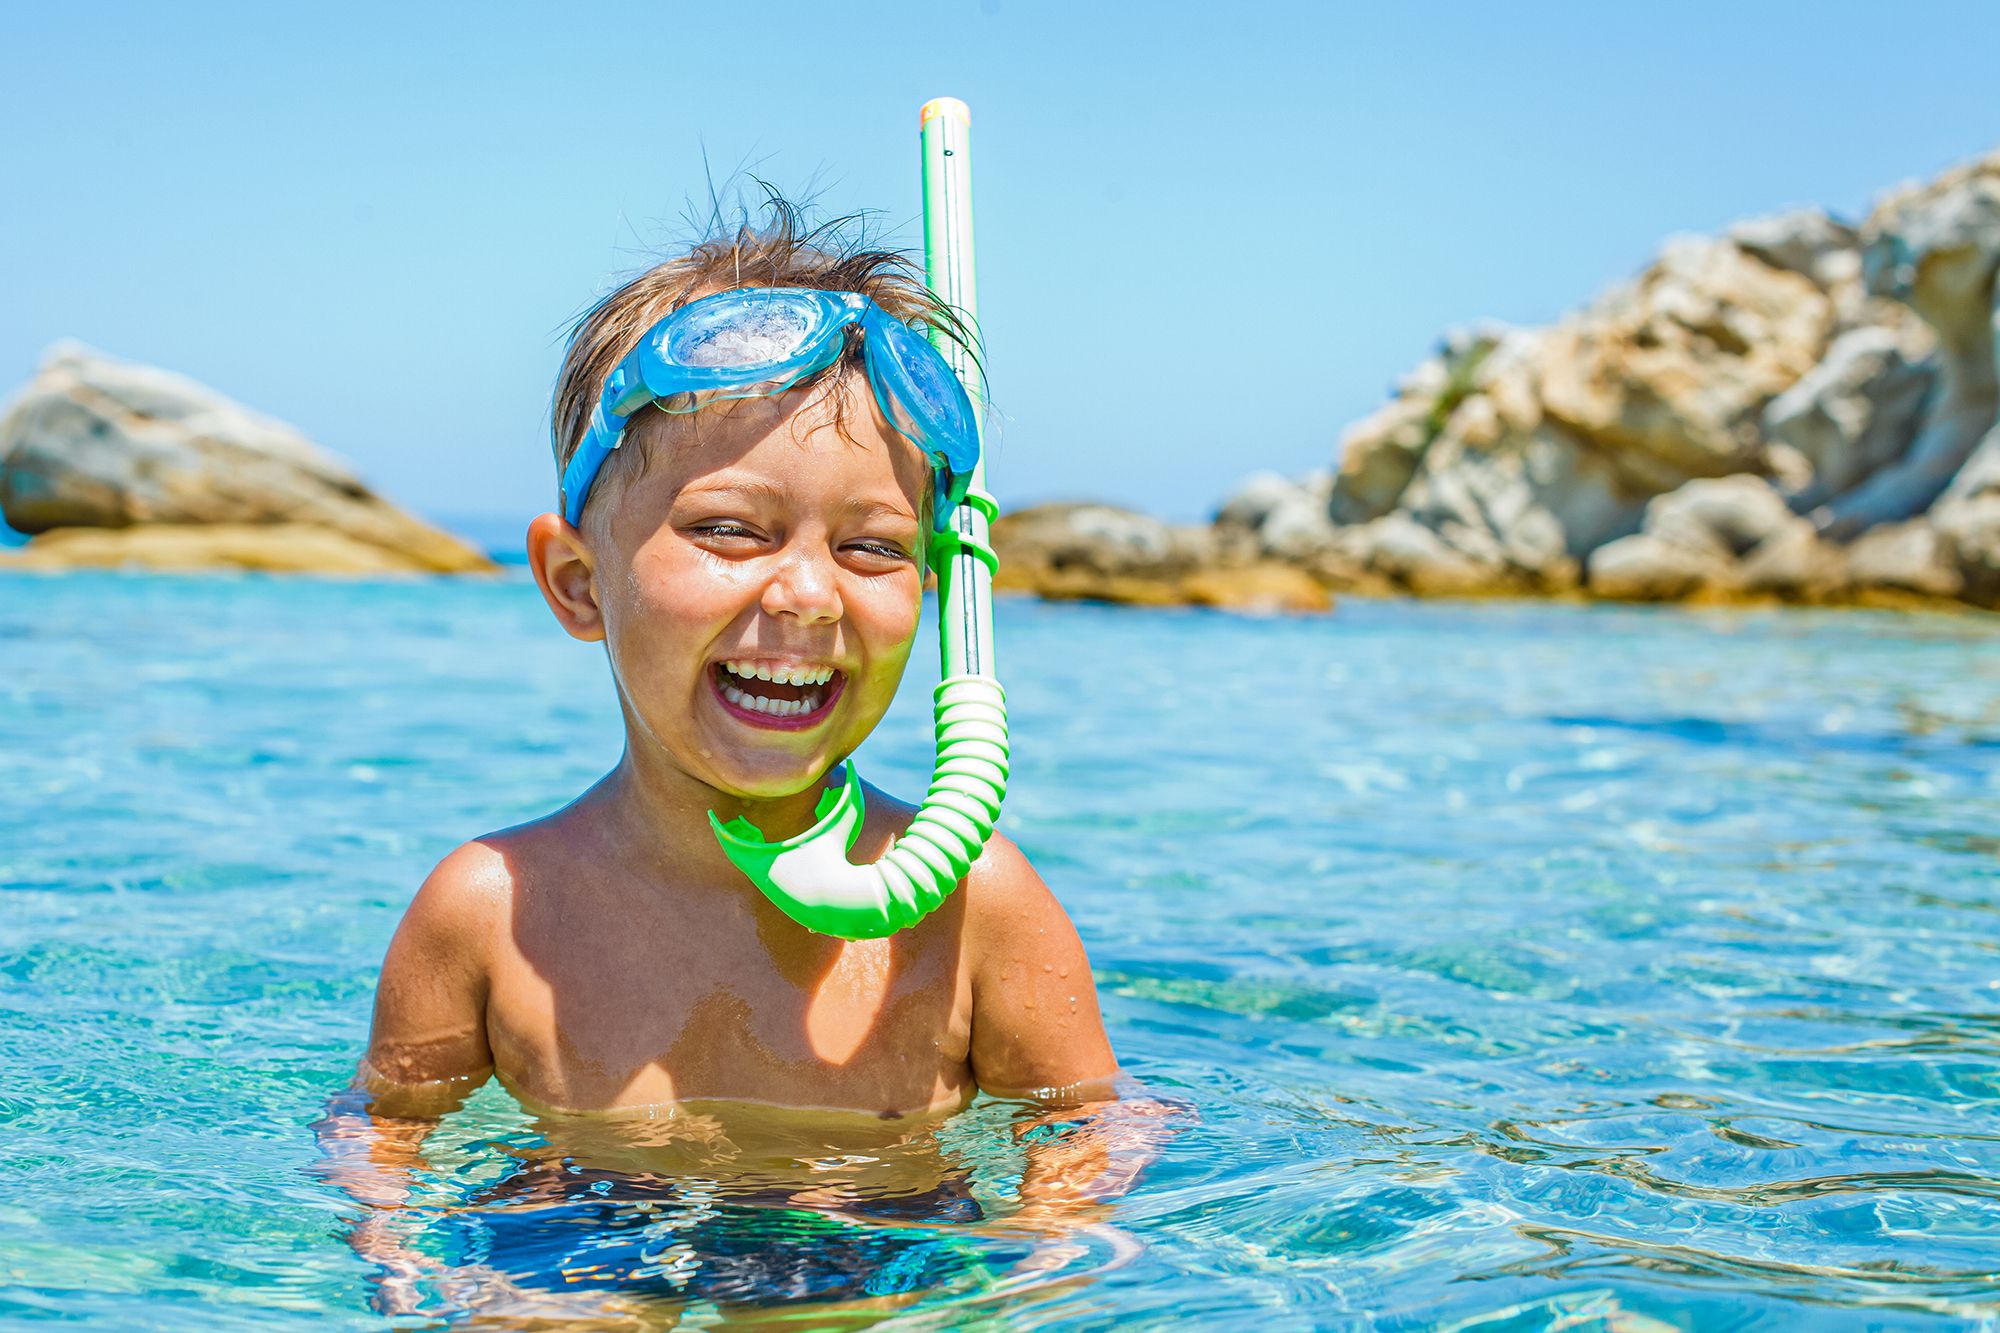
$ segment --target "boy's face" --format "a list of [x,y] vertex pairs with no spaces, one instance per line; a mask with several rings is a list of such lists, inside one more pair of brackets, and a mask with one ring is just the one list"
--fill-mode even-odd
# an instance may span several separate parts
[[741,798],[772,799],[804,791],[870,734],[893,698],[912,647],[922,593],[920,504],[927,464],[879,419],[865,381],[848,387],[845,435],[835,426],[830,383],[801,387],[776,397],[717,403],[668,424],[653,413],[635,425],[648,434],[646,466],[624,484],[602,489],[583,526],[597,633],[578,633],[548,576],[541,581],[571,633],[606,640],[634,745],[655,746],[692,778]]

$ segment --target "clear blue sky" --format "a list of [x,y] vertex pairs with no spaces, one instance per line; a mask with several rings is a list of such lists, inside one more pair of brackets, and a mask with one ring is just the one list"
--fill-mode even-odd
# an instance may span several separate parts
[[956,94],[972,105],[982,300],[1002,429],[992,467],[1002,501],[1104,496],[1192,519],[1251,469],[1326,466],[1341,427],[1371,409],[1448,327],[1478,319],[1544,322],[1642,265],[1664,236],[1809,201],[1857,216],[1891,182],[1931,173],[2000,142],[2000,7],[1989,4],[1342,5],[915,0],[903,4],[9,5],[0,16],[0,255],[0,379],[18,384],[58,336],[185,372],[304,428],[396,498],[432,514],[528,517],[552,490],[544,416],[564,322],[610,282],[684,236],[687,205],[704,196],[703,165],[744,166],[835,211],[879,209],[898,240],[917,243],[916,109],[931,95]]

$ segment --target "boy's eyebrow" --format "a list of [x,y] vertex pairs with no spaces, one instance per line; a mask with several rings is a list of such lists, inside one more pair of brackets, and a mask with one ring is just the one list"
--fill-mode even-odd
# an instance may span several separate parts
[[773,500],[782,498],[782,488],[768,481],[746,479],[738,481],[734,480],[704,484],[700,481],[692,482],[680,489],[675,498],[740,495],[758,499]]
[[893,505],[883,501],[854,497],[845,502],[842,507],[846,512],[863,517],[873,517],[877,516],[915,521],[916,515],[906,507]]
[[[732,495],[771,501],[782,500],[784,488],[768,481],[753,479],[721,481],[707,484],[697,481],[681,488],[677,497],[694,499]],[[866,497],[850,497],[839,506],[844,512],[862,517],[886,517],[915,521],[916,515],[909,508]]]

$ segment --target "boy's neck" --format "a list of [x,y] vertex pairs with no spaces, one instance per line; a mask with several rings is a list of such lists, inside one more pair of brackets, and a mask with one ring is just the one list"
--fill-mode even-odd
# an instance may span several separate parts
[[710,811],[723,822],[742,815],[775,841],[803,832],[815,822],[818,802],[826,787],[823,780],[796,794],[766,801],[734,797],[698,781],[670,763],[629,743],[618,765],[596,788],[597,802],[612,824],[611,835],[644,860],[671,859],[676,877],[689,875],[733,881],[741,877],[714,836],[709,820]]

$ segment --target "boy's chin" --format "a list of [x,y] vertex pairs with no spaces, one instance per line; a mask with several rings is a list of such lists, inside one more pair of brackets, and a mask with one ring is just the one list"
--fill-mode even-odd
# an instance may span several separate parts
[[816,795],[824,790],[830,773],[838,767],[837,763],[790,769],[783,772],[761,771],[747,771],[718,775],[714,784],[721,793],[738,801],[764,803],[785,801],[809,794]]

